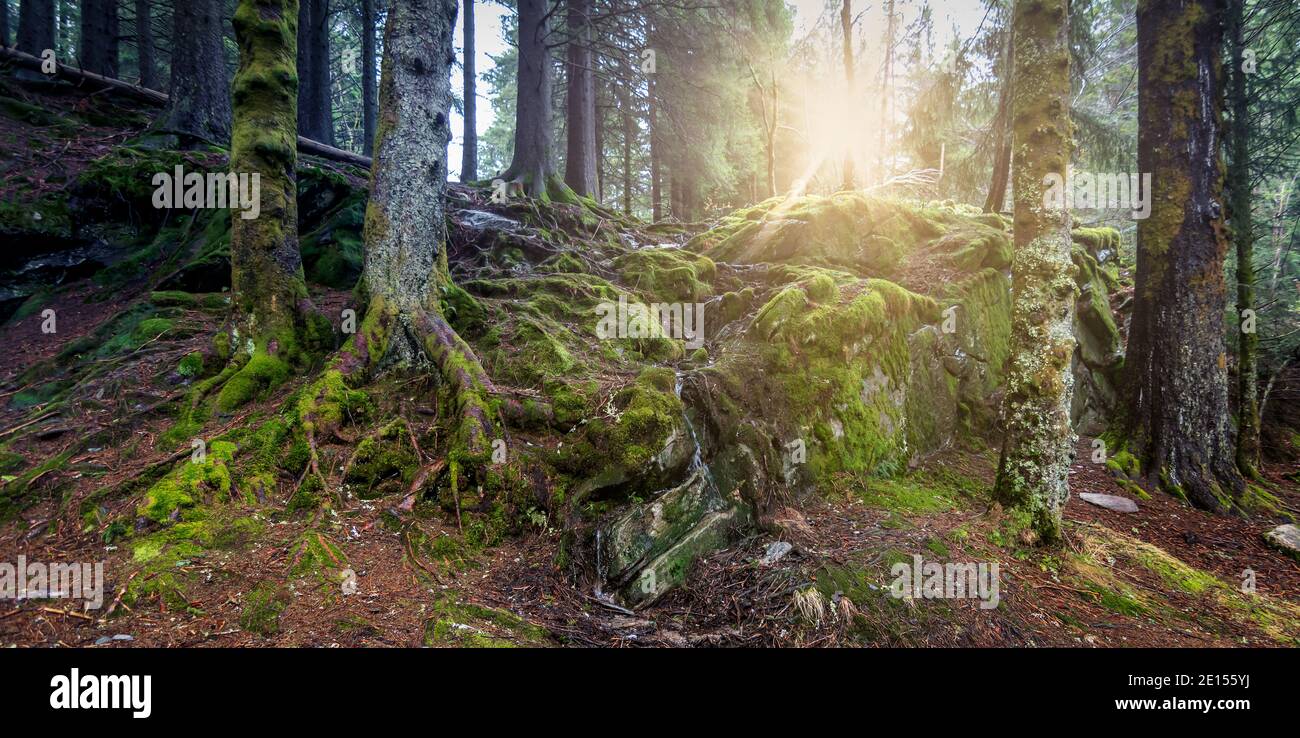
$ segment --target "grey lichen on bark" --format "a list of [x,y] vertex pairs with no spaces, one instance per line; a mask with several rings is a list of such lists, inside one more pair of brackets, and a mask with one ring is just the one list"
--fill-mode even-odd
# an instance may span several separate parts
[[995,492],[1002,503],[1031,514],[1033,529],[1043,543],[1060,538],[1061,511],[1069,495],[1068,472],[1074,455],[1075,437],[1069,417],[1073,386],[1071,363],[1075,347],[1072,331],[1076,294],[1071,257],[1070,215],[1064,200],[1052,204],[1047,197],[1049,174],[1064,179],[1070,156],[1068,15],[1065,0],[1018,0],[1013,15],[1016,80],[1012,100],[1014,167],[1014,237],[1012,349],[1002,413],[1005,435]]
[[443,316],[440,302],[445,290],[452,289],[445,254],[446,228],[443,201],[447,175],[447,146],[450,136],[448,113],[451,102],[449,74],[453,61],[452,33],[456,15],[456,0],[398,0],[391,4],[386,28],[371,193],[365,220],[366,255],[361,288],[369,306],[361,330],[345,348],[338,367],[347,375],[368,374],[390,365],[409,365],[425,357],[432,360],[453,391],[461,418],[454,461],[467,461],[486,455],[493,426],[487,397],[492,385],[474,354]]

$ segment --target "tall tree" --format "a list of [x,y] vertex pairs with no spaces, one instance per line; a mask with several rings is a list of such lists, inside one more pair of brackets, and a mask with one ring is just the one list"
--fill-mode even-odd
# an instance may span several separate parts
[[54,0],[21,0],[19,15],[18,33],[16,46],[19,50],[35,56],[41,56],[46,49],[56,49],[57,44]]
[[113,78],[118,77],[118,40],[119,22],[117,8],[117,0],[84,0],[81,4],[79,46],[79,63],[85,70]]
[[0,46],[8,47],[10,45],[9,40],[10,36],[9,25],[9,10],[7,0],[4,0],[0,2]]
[[[168,105],[157,121],[156,126],[161,132],[178,136],[183,146],[206,142],[224,145],[230,140],[232,112],[230,82],[225,63],[223,22],[226,3],[222,0],[189,0],[173,4],[173,36],[177,50],[172,54],[170,95]],[[182,38],[186,41],[183,49],[179,43]]]
[[1135,298],[1126,363],[1128,391],[1128,439],[1149,480],[1207,510],[1226,510],[1245,487],[1237,468],[1229,410],[1225,339],[1222,327],[1227,306],[1223,267],[1228,247],[1223,220],[1223,178],[1220,155],[1222,0],[1147,0],[1139,5],[1137,16],[1139,83],[1139,171],[1152,173],[1151,215],[1138,223]]
[[566,115],[567,149],[566,156],[565,183],[579,195],[592,196],[596,191],[595,91],[594,72],[592,63],[591,0],[566,0],[568,33],[566,68],[567,72]]
[[379,102],[381,123],[377,139],[365,228],[366,251],[361,286],[369,301],[365,330],[357,335],[346,352],[352,365],[373,368],[383,361],[405,365],[421,354],[429,356],[454,391],[461,418],[452,465],[483,456],[493,429],[485,399],[492,385],[472,351],[445,320],[440,302],[453,287],[447,270],[443,202],[447,173],[448,115],[451,101],[450,65],[457,0],[393,0],[385,30],[385,52]]
[[158,83],[155,55],[155,46],[152,25],[152,0],[135,0],[136,20],[137,64],[139,74],[139,85],[148,89],[157,89]]
[[334,143],[332,100],[330,84],[330,15],[329,0],[301,0],[298,19],[297,39],[298,47],[296,52],[299,78],[298,117],[299,133],[305,137],[330,145]]
[[463,135],[461,177],[461,182],[470,182],[478,180],[477,91],[475,22],[474,19],[474,0],[464,0],[463,37],[464,35],[463,70]]
[[548,44],[550,16],[546,0],[518,0],[518,54],[517,99],[512,163],[500,178],[514,182],[529,196],[538,197],[549,191],[557,180],[552,145],[552,65]]
[[1231,68],[1228,98],[1231,114],[1230,142],[1231,154],[1228,172],[1229,211],[1236,254],[1238,362],[1237,392],[1238,430],[1236,461],[1241,472],[1250,477],[1258,476],[1260,449],[1260,420],[1258,396],[1258,337],[1253,320],[1246,319],[1255,309],[1255,271],[1253,261],[1254,236],[1251,201],[1252,184],[1250,150],[1250,93],[1248,81],[1245,34],[1246,0],[1228,0],[1227,26],[1229,35]]
[[[852,29],[853,25],[851,0],[843,0],[840,13],[842,42],[842,50],[846,88],[846,94],[851,98],[854,94],[854,62]],[[852,149],[848,149],[843,160],[843,189],[854,189],[855,183],[854,162],[852,156]]]
[[[360,4],[362,41],[362,61],[363,153],[368,156],[372,156],[377,117],[376,43],[376,23],[375,0],[361,0]],[[471,120],[473,114],[467,98],[466,117]],[[468,50],[473,46],[467,46],[467,63],[472,71],[472,61]],[[467,7],[473,0],[466,0]]]
[[1061,511],[1069,495],[1068,472],[1074,453],[1074,436],[1070,415],[1073,386],[1071,366],[1075,345],[1072,331],[1076,294],[1071,253],[1070,214],[1064,200],[1049,204],[1049,186],[1054,176],[1063,183],[1071,152],[1068,0],[1016,0],[1013,17],[1017,77],[1012,105],[1015,159],[1012,348],[1003,409],[1004,441],[995,489],[999,501],[1029,512],[1039,539],[1049,544],[1060,538]]
[[[300,363],[327,331],[308,299],[298,245],[296,168],[297,160],[296,106],[297,102],[296,46],[297,0],[240,0],[234,16],[234,28],[241,59],[232,86],[234,121],[230,161],[232,174],[260,175],[260,216],[249,220],[232,213],[230,252],[235,361],[245,363],[223,388],[217,404],[228,409],[253,393],[285,379],[292,365]],[[176,3],[178,15],[187,3]]]

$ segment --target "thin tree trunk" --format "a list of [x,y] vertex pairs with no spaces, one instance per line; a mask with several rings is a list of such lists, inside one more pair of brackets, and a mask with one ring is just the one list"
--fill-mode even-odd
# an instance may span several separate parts
[[1151,216],[1139,222],[1134,310],[1125,367],[1128,374],[1129,441],[1149,480],[1207,510],[1227,510],[1245,487],[1236,465],[1229,410],[1225,339],[1221,325],[1227,301],[1223,267],[1228,248],[1221,209],[1223,193],[1219,135],[1222,100],[1220,73],[1222,33],[1220,0],[1150,0],[1140,5],[1137,17],[1139,77],[1139,171],[1152,173]]
[[630,107],[630,102],[625,94],[620,94],[620,107],[622,122],[622,190],[623,210],[625,214],[632,215],[633,190],[632,159],[634,128]]
[[500,178],[517,183],[528,196],[539,197],[548,191],[556,178],[552,152],[552,92],[552,65],[547,43],[549,34],[548,3],[544,0],[519,0],[517,101],[512,164]]
[[[363,151],[366,156],[371,156],[373,151],[373,140],[375,135],[377,116],[376,44],[376,25],[375,0],[361,0],[362,64],[363,118]],[[472,74],[472,0],[466,0],[467,13],[467,30],[466,63],[471,71],[466,73]],[[473,120],[473,102],[467,97],[466,104],[466,122]]]
[[[258,387],[277,375],[282,382],[292,366],[301,364],[307,336],[319,331],[319,316],[315,316],[306,290],[298,247],[296,169],[296,76],[294,67],[297,0],[240,0],[233,20],[241,61],[233,82],[234,120],[230,162],[231,173],[260,176],[260,216],[249,220],[232,213],[230,252],[232,274],[233,346],[237,347],[236,359],[247,362],[222,390],[217,404],[228,409],[246,395],[249,382]],[[312,317],[317,318],[314,332],[305,330]],[[184,3],[176,3],[177,14],[183,15]],[[202,57],[210,65],[212,57]]]
[[[842,50],[846,85],[846,93],[851,101],[854,94],[854,61],[852,37],[852,5],[851,0],[843,0],[841,11]],[[847,147],[843,162],[843,178],[842,189],[849,190],[855,187],[855,174],[852,147]]]
[[1237,261],[1238,358],[1237,407],[1238,412],[1237,463],[1243,474],[1252,478],[1259,477],[1260,449],[1260,421],[1258,395],[1258,336],[1253,327],[1254,320],[1246,320],[1247,312],[1255,309],[1255,271],[1253,261],[1254,234],[1251,201],[1249,90],[1245,64],[1245,0],[1229,0],[1228,27],[1230,37],[1232,64],[1229,93],[1232,121],[1230,136],[1232,150],[1230,167],[1228,171],[1229,209]]
[[117,0],[83,0],[81,7],[79,47],[79,62],[84,69],[108,77],[118,78],[118,25]]
[[1069,495],[1068,472],[1074,453],[1075,438],[1069,415],[1074,385],[1071,365],[1076,345],[1072,332],[1076,295],[1071,256],[1070,212],[1063,202],[1049,208],[1045,198],[1049,176],[1064,179],[1071,149],[1070,122],[1068,117],[1070,89],[1067,0],[1016,0],[1013,23],[1017,30],[1014,54],[1022,63],[1016,65],[1021,74],[1012,103],[1015,149],[1015,258],[1013,268],[1012,350],[1003,409],[1005,436],[995,489],[999,501],[1032,514],[1034,532],[1047,544],[1060,539],[1061,511]]
[[461,174],[460,178],[462,182],[472,182],[478,180],[477,133],[476,48],[474,10],[474,0],[464,0],[463,34],[464,38],[463,69],[463,120],[464,124],[462,153]]
[[570,39],[567,45],[567,62],[566,127],[567,137],[565,183],[579,195],[590,196],[596,191],[595,174],[596,163],[595,140],[595,91],[592,64],[590,16],[591,0],[567,0],[567,20]]
[[648,116],[650,144],[651,205],[653,222],[659,222],[663,217],[662,188],[661,177],[661,163],[662,157],[660,135],[658,128],[657,104],[655,78],[651,75],[648,81]]
[[887,131],[891,123],[890,112],[890,104],[892,95],[893,53],[895,30],[895,0],[886,0],[887,26],[880,89],[879,141],[877,151],[877,181],[883,182],[887,177],[884,161]]
[[155,56],[155,47],[152,24],[152,0],[136,0],[135,4],[136,16],[136,32],[139,81],[140,86],[150,89],[157,89],[158,83]]
[[297,116],[297,125],[300,134],[311,138],[317,133],[314,118],[318,106],[313,97],[316,88],[309,82],[313,78],[312,65],[314,60],[311,50],[312,46],[313,12],[315,0],[300,0],[296,33],[297,46],[296,51],[296,66],[298,79]]
[[[162,132],[179,136],[184,146],[202,142],[224,145],[230,140],[232,115],[230,81],[227,75],[223,37],[224,0],[189,0],[175,3],[173,11],[173,38],[178,43],[171,64],[171,89],[168,106],[159,118],[157,124]],[[183,50],[179,44],[183,38],[186,42]]]
[[10,43],[9,19],[8,4],[7,0],[0,0],[0,46],[8,47]]
[[56,17],[54,0],[22,0],[20,7],[17,44],[19,50],[40,58],[44,51],[57,49]]
[[1015,76],[1013,48],[1014,40],[1014,28],[1008,31],[1008,36],[998,108],[993,127],[994,142],[996,147],[992,177],[983,210],[987,213],[1001,212],[1004,206],[1011,173],[1011,160],[1012,156],[1011,143],[1011,102],[1014,91]]
[[447,175],[448,115],[451,95],[449,73],[457,5],[455,0],[393,0],[385,31],[385,63],[379,105],[384,125],[376,141],[370,200],[365,226],[366,258],[362,281],[370,301],[366,321],[374,330],[357,334],[347,352],[358,354],[371,369],[386,358],[405,364],[422,351],[440,368],[444,380],[454,389],[461,422],[451,456],[454,476],[457,464],[481,458],[488,450],[488,438],[494,432],[484,395],[493,389],[473,352],[444,320],[439,299],[450,282],[443,250],[446,238],[443,198]]

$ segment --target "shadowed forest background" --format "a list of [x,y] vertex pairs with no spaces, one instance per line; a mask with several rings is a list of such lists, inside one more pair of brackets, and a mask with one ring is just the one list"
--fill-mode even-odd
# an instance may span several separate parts
[[1300,7],[1286,0],[518,0],[0,0],[0,341],[0,560],[105,562],[102,606],[92,607],[48,582],[0,602],[0,643],[89,646],[1295,646],[1300,639],[1300,201]]

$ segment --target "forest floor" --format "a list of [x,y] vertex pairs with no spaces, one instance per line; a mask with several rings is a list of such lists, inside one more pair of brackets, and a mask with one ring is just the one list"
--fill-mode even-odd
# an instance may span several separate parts
[[[149,293],[100,288],[84,279],[51,294],[42,305],[58,314],[58,333],[44,333],[38,311],[0,327],[0,441],[24,435],[23,455],[36,461],[72,455],[24,480],[32,503],[0,526],[0,561],[105,562],[105,600],[100,610],[80,610],[65,600],[0,600],[0,646],[318,646],[1070,646],[1074,647],[1300,645],[1300,563],[1264,545],[1260,535],[1300,509],[1300,485],[1283,476],[1296,470],[1271,464],[1264,471],[1283,514],[1248,518],[1208,515],[1164,494],[1136,500],[1138,513],[1114,513],[1078,499],[1080,491],[1132,496],[1102,464],[1090,462],[1091,439],[1080,439],[1063,547],[1047,551],[1004,538],[1002,511],[989,500],[997,453],[989,448],[952,448],[931,456],[898,480],[839,476],[833,490],[778,513],[779,532],[756,533],[696,562],[687,583],[648,608],[628,612],[578,587],[559,565],[561,533],[537,527],[488,548],[466,546],[455,520],[419,514],[392,498],[347,500],[333,512],[334,545],[355,574],[355,592],[331,579],[295,575],[304,536],[317,535],[317,520],[283,513],[288,492],[278,489],[254,503],[233,497],[224,508],[231,517],[257,524],[164,571],[140,566],[130,546],[105,543],[105,530],[85,526],[79,511],[88,499],[106,508],[102,520],[130,517],[138,499],[97,495],[187,456],[161,440],[176,421],[170,409],[189,391],[188,381],[171,371],[187,355],[209,345],[221,316],[197,307],[183,309],[171,330],[97,366],[78,393],[96,400],[53,415],[18,377],[145,300]],[[88,164],[145,125],[70,128],[35,106],[0,114],[0,141],[13,141],[0,198],[61,188]],[[896,599],[889,594],[892,565],[911,562],[914,555],[942,561],[996,562],[1000,567],[998,607],[982,610],[977,599]],[[205,437],[274,411],[309,378],[298,377],[271,395],[209,425]],[[409,401],[413,425],[434,426],[428,383],[416,376],[392,387]],[[130,605],[121,598],[129,587],[182,576],[187,586]],[[86,448],[81,441],[101,431],[127,428],[131,442]],[[338,307],[349,299],[344,291],[317,291],[316,303]],[[790,552],[768,565],[761,560],[778,540],[793,544]],[[1245,570],[1254,571],[1255,595],[1240,592]]]
[[[627,613],[577,588],[556,565],[559,535],[538,530],[477,552],[449,546],[441,559],[411,540],[457,539],[457,526],[397,509],[392,502],[351,500],[336,512],[344,534],[334,540],[357,575],[355,594],[343,594],[338,582],[290,576],[297,540],[312,529],[309,520],[277,514],[281,499],[235,509],[236,513],[266,519],[265,531],[196,560],[176,562],[189,583],[182,603],[165,597],[134,610],[117,600],[135,570],[130,549],[102,543],[99,531],[79,531],[76,501],[175,455],[154,447],[172,419],[147,409],[169,399],[148,381],[209,339],[214,317],[196,309],[185,316],[194,333],[145,345],[95,380],[105,386],[102,409],[42,427],[28,450],[53,458],[74,444],[74,438],[128,418],[138,443],[84,452],[49,477],[61,477],[60,496],[46,498],[0,528],[0,561],[106,561],[105,608],[84,613],[57,601],[24,600],[0,611],[0,644],[111,647],[146,646],[416,646],[420,645],[731,646],[1222,646],[1295,644],[1300,601],[1300,564],[1265,546],[1260,536],[1278,521],[1208,515],[1164,494],[1137,501],[1140,511],[1128,515],[1095,507],[1076,497],[1084,491],[1126,495],[1103,465],[1090,462],[1090,441],[1082,439],[1071,479],[1075,495],[1066,507],[1067,539],[1061,550],[1044,551],[999,540],[1000,512],[988,499],[997,453],[955,448],[932,457],[898,481],[844,478],[835,493],[780,513],[781,534],[756,534],[696,563],[688,584],[645,610]],[[975,600],[899,600],[889,596],[889,566],[912,556],[1000,563],[999,607],[984,611]],[[9,347],[0,384],[11,385],[13,378],[126,307],[127,299],[87,304],[88,285],[54,297],[61,323],[55,336],[40,333],[40,316],[29,316],[0,329],[0,344]],[[246,616],[252,592],[275,591],[279,625],[261,629]],[[1266,468],[1284,509],[1300,510],[1300,492],[1279,467]],[[41,416],[30,407],[0,411],[0,432],[10,433],[25,418]],[[289,384],[278,394],[223,421],[226,425],[274,407],[294,388]],[[759,563],[767,547],[778,539],[794,544],[791,552],[770,566]],[[1251,606],[1236,592],[1245,569],[1254,570],[1258,597]],[[824,602],[810,606],[794,596],[810,587],[823,591]]]

